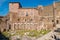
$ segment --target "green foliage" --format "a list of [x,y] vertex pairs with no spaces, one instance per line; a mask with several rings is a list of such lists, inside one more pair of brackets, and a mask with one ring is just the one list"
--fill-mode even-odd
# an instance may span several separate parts
[[34,30],[30,31],[30,32],[28,36],[35,37],[39,36],[40,35],[39,31],[35,30]]
[[32,37],[39,37],[39,36],[47,34],[47,33],[51,31],[49,30],[39,30],[41,31],[33,30],[16,30],[16,33],[12,35],[11,34],[7,32],[3,32],[3,34],[7,37],[13,36],[17,35],[24,36],[25,33],[28,32],[30,33],[25,35]]
[[40,33],[43,34],[43,35],[48,33],[49,32],[51,31],[49,30],[41,30]]
[[9,33],[6,31],[2,33],[4,36],[9,37],[10,35],[10,33]]
[[47,34],[47,33],[51,31],[49,30],[44,30],[36,31],[38,30],[34,30],[30,32],[28,36],[34,37],[38,37],[38,36]]

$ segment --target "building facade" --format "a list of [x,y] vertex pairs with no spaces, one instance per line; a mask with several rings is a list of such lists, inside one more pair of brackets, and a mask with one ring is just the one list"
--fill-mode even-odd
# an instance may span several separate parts
[[[59,2],[55,3],[52,4],[54,5],[44,6],[41,5],[35,8],[22,8],[21,4],[17,2],[10,2],[9,5],[9,14],[7,16],[8,20],[7,21],[7,28],[5,29],[10,30],[19,30],[23,29],[28,30],[35,30],[48,29],[53,29],[54,25],[54,23],[56,24],[60,24],[60,3]],[[55,21],[56,21],[57,22],[55,22]]]

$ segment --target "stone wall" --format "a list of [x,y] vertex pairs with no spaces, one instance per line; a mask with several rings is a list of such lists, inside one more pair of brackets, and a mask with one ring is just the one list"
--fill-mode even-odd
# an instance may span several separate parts
[[23,8],[18,6],[20,6],[19,3],[9,3],[9,14],[7,16],[7,20],[8,18],[7,23],[7,30],[17,30],[24,29],[31,30],[35,30],[48,29],[53,29],[54,19],[53,15],[54,16],[53,12],[54,14],[53,9],[54,9],[56,14],[55,15],[56,24],[59,24],[60,22],[60,6],[59,8],[60,4],[58,1],[55,5],[54,3],[54,7],[57,7],[55,8],[57,9],[53,8],[53,5],[45,6],[39,6],[36,8]]

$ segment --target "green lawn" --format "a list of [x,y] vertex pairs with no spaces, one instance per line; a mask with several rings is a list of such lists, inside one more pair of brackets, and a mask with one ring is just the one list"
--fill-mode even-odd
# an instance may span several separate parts
[[16,35],[24,36],[26,32],[27,33],[28,31],[28,34],[25,35],[32,37],[36,37],[47,34],[47,33],[51,31],[49,30],[39,30],[41,31],[33,30],[16,30],[16,33],[12,35],[11,36],[11,32],[10,34],[7,30],[7,32],[3,32],[3,34],[7,37],[13,36]]

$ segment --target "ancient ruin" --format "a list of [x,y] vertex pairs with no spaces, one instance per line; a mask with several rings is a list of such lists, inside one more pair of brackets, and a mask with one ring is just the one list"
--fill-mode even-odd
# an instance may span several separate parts
[[[0,31],[4,31],[4,30],[7,30],[8,31],[8,30],[21,30],[21,29],[25,29],[25,30],[41,30],[41,29],[46,29],[47,30],[47,29],[53,29],[53,27],[55,27],[54,24],[59,24],[60,23],[60,3],[58,2],[57,3],[53,3],[53,5],[44,6],[40,5],[37,7],[36,8],[22,8],[21,4],[19,2],[11,2],[9,3],[9,13],[6,15],[7,16],[2,18],[2,19],[4,19],[5,21],[4,21],[5,25],[4,24],[0,24],[0,25],[4,25],[4,26],[0,26],[1,27],[0,29],[2,28],[3,30]],[[2,27],[5,27],[5,28],[2,28]],[[1,19],[1,18],[0,18]],[[5,26],[6,25],[6,26]]]

